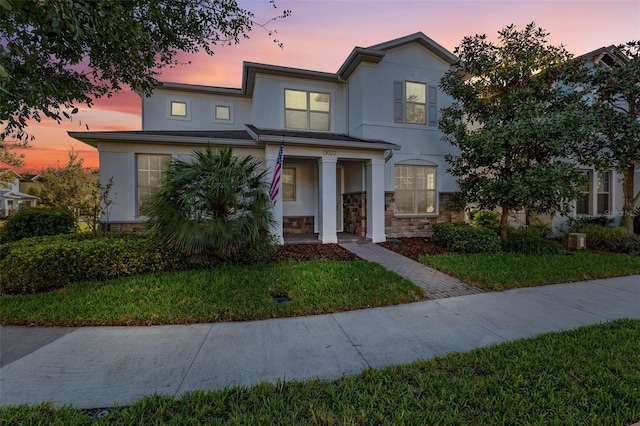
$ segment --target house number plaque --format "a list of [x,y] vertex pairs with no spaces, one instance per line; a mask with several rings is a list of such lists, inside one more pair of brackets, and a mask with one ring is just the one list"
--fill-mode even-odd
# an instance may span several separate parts
[[334,150],[324,150],[322,151],[323,155],[331,156],[335,156],[336,155],[336,151]]

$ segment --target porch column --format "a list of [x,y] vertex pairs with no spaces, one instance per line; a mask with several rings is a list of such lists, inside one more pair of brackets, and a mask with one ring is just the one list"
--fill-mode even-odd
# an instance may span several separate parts
[[385,177],[384,163],[384,159],[372,159],[366,163],[366,237],[370,239],[375,243],[386,241],[385,228],[384,175]]
[[[283,234],[283,212],[282,189],[276,203],[273,207],[273,214],[275,222],[271,229],[271,233],[277,237],[279,245],[284,243]],[[279,146],[270,147],[266,147],[265,159],[267,174],[269,182],[271,181],[276,164]]]
[[322,243],[337,243],[337,234],[336,229],[337,225],[336,218],[336,173],[337,157],[331,156],[329,157],[323,157],[318,160],[319,166],[319,238]]

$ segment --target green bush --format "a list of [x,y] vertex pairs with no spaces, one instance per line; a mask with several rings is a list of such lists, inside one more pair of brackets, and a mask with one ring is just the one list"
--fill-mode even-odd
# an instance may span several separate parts
[[540,236],[537,230],[534,232],[528,230],[511,232],[503,244],[503,250],[506,252],[517,253],[527,255],[539,256],[544,255],[557,255],[564,254],[565,251],[561,245],[554,241]]
[[500,217],[498,213],[494,211],[486,210],[472,210],[470,213],[470,217],[474,225],[480,227],[489,229],[495,232],[499,232],[500,222]]
[[270,234],[270,235],[252,244],[247,244],[240,250],[229,257],[222,260],[226,263],[237,264],[247,264],[264,263],[268,262],[277,251],[278,243],[278,238],[274,235]]
[[26,208],[9,217],[4,225],[0,230],[0,243],[6,243],[20,240],[29,237],[54,235],[71,233],[75,227],[74,217],[62,209],[48,209],[36,207],[34,208]]
[[433,225],[433,231],[432,240],[437,243],[454,252],[467,253],[493,253],[501,251],[501,240],[497,234],[489,229],[477,227],[473,227],[468,224],[460,222],[451,222]]
[[600,216],[585,216],[574,218],[569,218],[566,223],[567,233],[584,232],[582,231],[585,227],[593,225],[603,227],[608,227],[612,226],[614,219],[601,214]]
[[124,276],[160,271],[184,269],[189,266],[187,261],[145,238],[108,238],[75,240],[71,238],[58,237],[42,241],[29,241],[12,244],[4,258],[0,262],[0,268],[3,272],[0,278],[0,293],[29,293],[45,291],[60,288],[71,282],[85,280],[101,281]]
[[587,248],[591,250],[597,250],[617,253],[638,254],[640,251],[640,236],[630,233],[624,227],[617,227],[613,228],[595,225],[590,225],[581,229],[581,232],[585,234]]

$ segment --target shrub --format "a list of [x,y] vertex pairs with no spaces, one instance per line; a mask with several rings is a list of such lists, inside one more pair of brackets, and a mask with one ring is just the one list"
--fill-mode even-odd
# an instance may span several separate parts
[[495,232],[499,232],[500,222],[500,217],[498,213],[494,211],[486,210],[474,210],[470,212],[470,217],[474,225],[480,227],[489,229]]
[[29,293],[45,291],[64,287],[67,283],[83,280],[95,280],[100,281],[125,276],[159,271],[184,269],[189,265],[185,258],[173,253],[145,238],[108,238],[76,240],[58,237],[42,241],[29,241],[12,244],[4,258],[0,262],[0,268],[3,272],[0,278],[0,293]]
[[588,216],[573,218],[569,218],[566,223],[567,233],[584,232],[582,231],[585,227],[593,225],[603,227],[608,227],[612,226],[614,219],[603,215],[598,216]]
[[519,253],[520,254],[537,256],[546,255],[557,255],[564,254],[565,251],[560,244],[552,240],[539,236],[537,229],[535,233],[528,229],[526,230],[511,232],[503,244],[503,248],[505,252]]
[[640,236],[630,233],[624,227],[617,227],[613,228],[594,225],[589,225],[580,230],[586,235],[586,244],[588,249],[605,251],[619,253],[638,254],[640,245]]
[[69,213],[62,209],[48,209],[36,207],[21,210],[14,215],[9,217],[4,225],[0,230],[0,243],[6,243],[20,240],[24,238],[38,236],[45,236],[71,233],[75,227],[75,222],[73,218]]
[[245,264],[264,263],[268,262],[277,251],[278,243],[278,238],[274,235],[270,235],[254,243],[245,245],[242,249],[226,259],[224,259],[226,263],[237,264]]
[[445,247],[449,250],[462,253],[493,253],[501,251],[501,243],[500,238],[495,232],[485,228],[473,227],[468,224],[460,222],[433,224],[433,234],[432,239],[437,243]]

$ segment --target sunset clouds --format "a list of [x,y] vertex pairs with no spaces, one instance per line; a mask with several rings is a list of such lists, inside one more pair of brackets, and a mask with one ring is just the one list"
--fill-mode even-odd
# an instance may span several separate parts
[[[358,0],[336,1],[277,1],[278,9],[273,9],[267,0],[239,1],[240,5],[255,12],[257,22],[264,23],[284,9],[292,10],[291,17],[268,24],[268,29],[277,29],[278,33],[271,37],[261,27],[255,27],[248,40],[241,40],[240,45],[216,47],[214,56],[201,55],[181,55],[179,59],[192,64],[163,71],[162,81],[229,87],[241,87],[243,61],[265,63],[335,73],[355,46],[365,47],[420,31],[452,51],[466,35],[485,34],[494,39],[497,31],[512,23],[521,28],[533,21],[550,33],[549,42],[555,45],[564,44],[570,52],[579,55],[600,47],[640,38],[640,0],[624,1],[544,1],[427,1]],[[91,131],[110,130],[140,130],[140,96],[128,90],[111,98],[97,100],[91,110],[82,109],[73,122],[64,122],[60,125],[47,121],[31,125],[27,130],[36,136],[31,148],[22,151],[26,156],[26,170],[36,170],[66,157],[66,153],[71,146],[86,158],[86,165],[97,166],[97,151],[68,137],[65,131],[80,131],[87,123]],[[286,45],[282,50],[271,40],[275,37]]]

